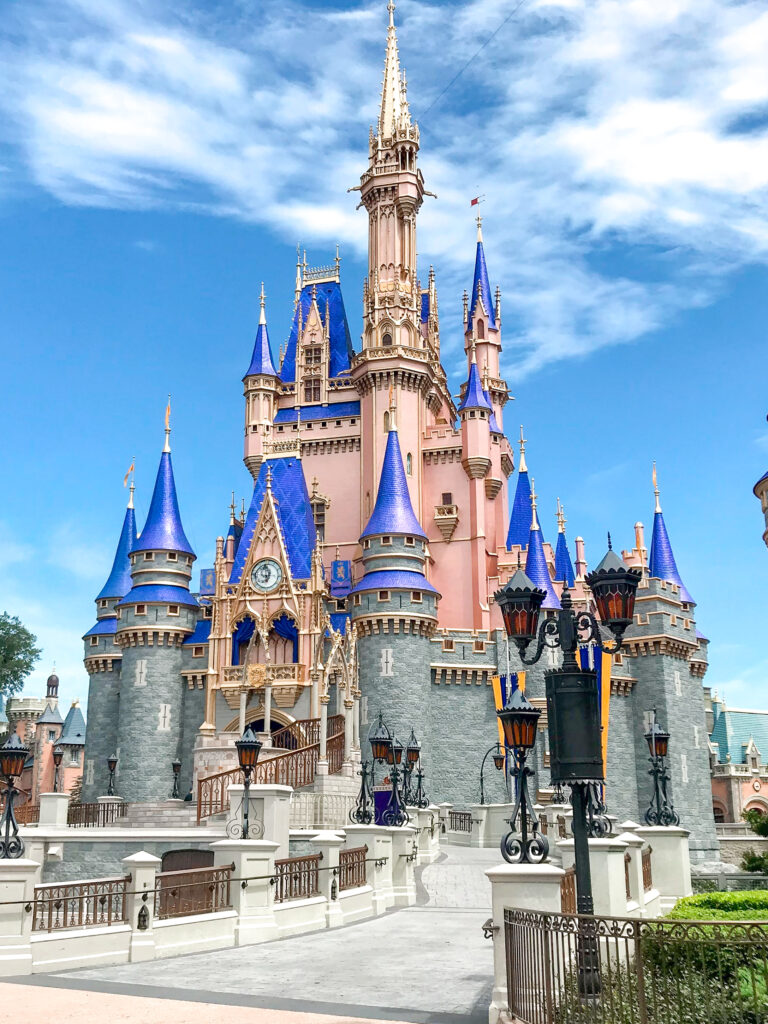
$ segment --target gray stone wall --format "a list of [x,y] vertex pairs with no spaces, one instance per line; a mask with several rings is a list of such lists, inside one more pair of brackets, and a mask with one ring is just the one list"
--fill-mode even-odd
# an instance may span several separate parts
[[42,876],[43,883],[59,883],[122,876],[124,870],[121,859],[143,850],[160,858],[167,852],[178,850],[208,850],[211,843],[221,836],[213,836],[209,838],[188,840],[180,838],[162,841],[149,841],[141,839],[131,839],[128,831],[125,839],[98,841],[86,838],[76,841],[64,841],[63,846],[63,861],[49,861],[44,864]]
[[[182,732],[179,757],[182,763],[180,774],[179,790],[182,798],[186,796],[192,786],[194,761],[194,748],[199,729],[204,719],[205,709],[205,690],[196,688],[190,689],[182,682]],[[193,792],[193,799],[196,800],[197,794]],[[172,779],[169,775],[170,784],[172,788]]]
[[617,816],[619,821],[633,820],[641,824],[638,797],[638,778],[640,774],[637,767],[636,733],[638,729],[636,707],[632,695],[613,694],[610,701],[607,762],[608,782],[606,793],[606,803],[609,814]]
[[82,798],[82,802],[94,802],[98,796],[106,794],[108,785],[107,757],[115,753],[118,743],[117,731],[119,711],[121,652],[114,643],[113,635],[98,636],[98,646],[92,646],[88,637],[85,642],[85,657],[114,657],[112,671],[96,671],[90,675],[86,722],[86,735]]

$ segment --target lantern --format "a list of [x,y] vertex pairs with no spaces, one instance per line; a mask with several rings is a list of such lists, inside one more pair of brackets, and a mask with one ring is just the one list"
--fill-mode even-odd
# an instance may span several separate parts
[[22,774],[30,750],[23,744],[17,733],[13,732],[0,749],[0,773],[12,783]]
[[413,728],[406,748],[406,757],[407,763],[411,766],[415,765],[418,762],[420,754],[420,745],[416,737]]
[[534,638],[536,634],[541,606],[547,592],[535,586],[522,569],[518,569],[506,585],[495,593],[494,597],[501,611],[507,636],[525,642]]
[[516,689],[511,699],[505,707],[497,712],[503,727],[506,746],[519,750],[531,750],[535,744],[537,725],[542,711],[533,706],[527,699],[521,689]]
[[626,628],[632,623],[636,591],[641,577],[640,569],[629,569],[609,546],[609,550],[597,568],[586,576],[585,581],[591,590],[597,607],[599,618],[612,632],[616,640],[620,641]]
[[375,760],[380,762],[389,761],[389,755],[392,742],[391,734],[386,726],[383,722],[383,718],[380,711],[379,719],[376,731],[369,735],[369,742],[371,746],[372,755]]
[[249,775],[256,765],[262,744],[258,739],[252,723],[249,723],[246,727],[242,736],[235,744],[241,769]]

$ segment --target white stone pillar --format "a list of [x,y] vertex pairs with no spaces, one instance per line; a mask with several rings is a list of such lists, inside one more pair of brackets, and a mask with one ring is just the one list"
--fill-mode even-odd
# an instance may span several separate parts
[[360,691],[355,691],[354,698],[353,725],[353,749],[358,752],[361,750],[360,737]]
[[491,882],[493,941],[494,982],[489,1010],[489,1024],[500,1024],[509,1020],[508,1011],[507,978],[504,915],[505,909],[538,911],[544,913],[561,913],[560,883],[564,874],[563,870],[547,863],[537,865],[521,864],[504,864],[484,872]]
[[240,691],[239,698],[239,715],[238,728],[239,736],[242,736],[245,730],[246,720],[246,709],[248,697],[247,691],[244,686]]
[[56,827],[66,827],[70,797],[68,793],[45,793],[40,795],[39,802],[39,826]]
[[330,928],[339,926],[343,924],[343,914],[339,900],[339,891],[340,880],[339,875],[340,851],[346,842],[344,836],[332,831],[321,831],[311,838],[310,844],[316,852],[320,852],[322,856],[320,864],[319,879],[319,885],[320,893],[326,898],[326,925]]
[[679,899],[692,894],[690,860],[688,838],[690,833],[683,828],[670,826],[637,826],[628,830],[642,838],[651,848],[651,869],[654,889],[658,891],[661,899],[661,914],[667,913]]
[[271,881],[274,875],[274,865],[277,843],[261,840],[220,840],[210,845],[214,855],[214,861],[217,866],[228,864],[234,865],[231,893],[232,906],[238,914],[235,926],[235,945],[240,946],[255,944],[278,938],[278,931],[274,916],[274,887]]
[[353,771],[351,754],[353,742],[353,701],[345,698],[344,705],[344,757],[343,774],[351,776]]
[[440,829],[443,834],[447,832],[449,827],[449,813],[453,808],[453,804],[448,802],[444,802],[437,805],[440,821]]
[[327,747],[328,713],[328,704],[330,699],[328,695],[324,695],[320,697],[320,728],[319,751],[319,759],[316,769],[317,775],[328,775]]
[[367,882],[373,887],[373,912],[378,915],[395,904],[392,883],[392,837],[389,829],[382,826],[370,825],[350,825],[345,828],[348,847],[353,848],[364,846],[368,847],[366,870]]
[[32,952],[31,947],[32,913],[24,909],[34,900],[34,886],[40,883],[41,865],[36,861],[24,858],[0,860],[0,977],[9,977],[32,974]]
[[642,914],[646,899],[643,882],[642,867],[642,850],[644,843],[642,838],[630,832],[623,832],[617,838],[627,844],[627,853],[630,861],[626,865],[629,882],[629,899],[627,912],[629,916],[637,916]]
[[129,886],[130,893],[127,897],[127,920],[131,927],[131,936],[129,954],[129,962],[140,962],[155,959],[154,927],[156,875],[162,864],[161,859],[144,851],[140,851],[121,860],[125,875],[131,875]]
[[390,827],[388,830],[392,838],[392,882],[395,906],[409,906],[414,904],[416,900],[415,875],[415,864],[418,853],[415,830],[409,826],[402,827]]
[[[600,839],[588,839],[594,906],[594,913],[598,915],[623,917],[627,916],[626,884],[624,866],[624,856],[628,849],[627,843],[615,837]],[[567,869],[574,865],[574,839],[559,841],[558,846],[562,853],[563,868]]]
[[271,723],[272,701],[272,688],[271,683],[266,682],[264,688],[264,741],[266,746],[271,747]]
[[[262,785],[252,784],[250,788],[249,809],[249,840],[265,839],[278,845],[276,855],[277,859],[287,858],[289,854],[290,804],[293,787],[280,785]],[[228,834],[239,837],[239,830],[242,820],[242,805],[244,797],[244,784],[232,784],[228,788],[230,802],[227,823]]]
[[488,822],[487,820],[488,812],[488,804],[472,804],[468,806],[472,816],[472,827],[470,837],[470,846],[481,848],[492,844],[489,843],[486,835]]

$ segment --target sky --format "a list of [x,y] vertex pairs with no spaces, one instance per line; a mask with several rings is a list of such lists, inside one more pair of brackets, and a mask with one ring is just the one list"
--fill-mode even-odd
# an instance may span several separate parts
[[[246,498],[250,478],[242,463],[242,376],[249,362],[263,280],[273,347],[288,337],[297,243],[308,249],[310,265],[328,263],[340,244],[344,295],[353,339],[358,345],[367,224],[351,188],[367,166],[368,127],[377,118],[387,21],[385,0],[190,0],[5,0],[0,31],[0,476],[0,609],[18,615],[39,638],[44,653],[23,692],[38,696],[55,662],[63,702],[88,696],[80,637],[95,621],[94,598],[108,574],[125,507],[124,474],[135,455],[137,519],[144,521],[163,439],[163,413],[171,392],[174,463],[184,525],[202,568],[212,564],[216,535],[226,530],[231,490]],[[396,16],[411,110],[421,129],[420,164],[430,191],[418,220],[421,280],[434,264],[439,294],[443,359],[455,392],[467,373],[462,350],[462,290],[471,286],[476,227],[469,199],[480,194],[490,278],[503,294],[503,370],[516,401],[506,407],[506,432],[514,439],[524,423],[545,538],[554,541],[556,497],[565,505],[570,540],[582,534],[593,567],[604,554],[607,529],[618,548],[631,546],[635,521],[653,524],[651,465],[656,459],[664,513],[680,572],[697,603],[697,624],[710,640],[708,684],[736,707],[768,707],[768,655],[762,644],[766,558],[761,510],[750,488],[768,467],[765,318],[768,289],[768,13],[762,0],[398,0]]]

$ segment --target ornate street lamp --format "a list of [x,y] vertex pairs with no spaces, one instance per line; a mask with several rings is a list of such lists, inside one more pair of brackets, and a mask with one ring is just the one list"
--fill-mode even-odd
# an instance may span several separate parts
[[361,777],[361,784],[356,804],[349,812],[350,819],[353,823],[367,825],[373,822],[375,813],[373,791],[373,783],[374,767],[372,762],[364,760],[358,773]]
[[178,758],[172,761],[171,765],[173,773],[173,787],[171,797],[171,799],[180,799],[179,780],[182,763]]
[[54,772],[53,793],[59,793],[60,772],[60,768],[63,758],[64,751],[61,746],[56,746],[53,751],[52,755],[54,764]]
[[13,732],[0,749],[0,775],[5,783],[4,798],[4,807],[0,821],[0,859],[14,859],[22,857],[25,849],[14,814],[14,802],[19,792],[14,785],[22,773],[30,750],[22,742],[17,733]]
[[403,758],[404,748],[397,738],[393,736],[388,749],[386,761],[390,768],[391,790],[390,799],[382,815],[382,821],[384,825],[389,826],[401,827],[408,824],[410,819],[402,799],[400,791],[400,766]]
[[251,775],[257,763],[262,744],[258,739],[253,723],[249,723],[246,727],[242,736],[235,744],[237,750],[240,767],[244,774],[244,791],[242,809],[242,839],[249,839],[249,793],[251,781]]
[[[540,863],[546,859],[549,849],[548,839],[539,832],[539,824],[528,790],[527,780],[534,774],[526,763],[528,753],[535,745],[538,722],[542,712],[532,705],[521,690],[516,689],[507,705],[497,712],[503,728],[506,748],[512,752],[514,757],[514,773],[516,781],[516,799],[511,816],[508,820],[510,831],[501,839],[501,851],[504,859],[511,863]],[[529,823],[532,832],[529,838]]]
[[107,758],[107,765],[109,773],[109,779],[108,783],[107,796],[115,796],[114,781],[115,773],[118,762],[118,758],[115,753]]
[[484,769],[488,757],[491,756],[495,767],[498,771],[502,771],[505,764],[505,753],[498,740],[495,744],[488,748],[484,755],[481,763],[480,776],[480,804],[484,805]]
[[405,761],[403,769],[403,798],[406,806],[414,806],[415,802],[415,794],[412,788],[412,775],[416,770],[419,763],[420,753],[421,748],[413,729],[411,729],[410,737],[407,745],[405,749]]
[[666,761],[670,736],[668,732],[661,727],[656,718],[656,708],[653,708],[650,717],[649,730],[644,734],[651,755],[649,759],[651,766],[648,773],[653,777],[654,791],[650,806],[643,817],[647,825],[679,826],[680,820],[667,793],[667,785],[669,778]]

